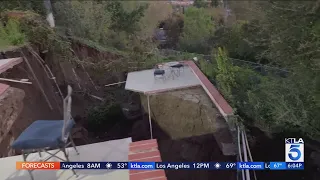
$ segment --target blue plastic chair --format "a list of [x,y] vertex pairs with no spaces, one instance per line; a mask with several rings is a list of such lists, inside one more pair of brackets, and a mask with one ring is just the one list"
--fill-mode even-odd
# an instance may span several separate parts
[[[64,116],[63,114],[64,120],[38,120],[34,122],[26,129],[22,133],[11,145],[13,149],[18,149],[22,151],[23,159],[25,161],[27,160],[27,156],[34,152],[38,152],[41,159],[41,152],[47,153],[51,156],[41,161],[46,161],[54,157],[55,157],[63,161],[69,161],[68,155],[65,148],[72,144],[78,155],[79,153],[76,147],[72,138],[71,133],[72,127],[76,124],[72,118],[71,113],[71,106],[72,98],[71,100],[72,88],[68,85],[68,94],[65,98],[63,102]],[[57,153],[61,151],[65,154],[65,159],[58,157]],[[28,170],[32,180],[35,180],[32,174],[32,170]],[[52,149],[58,149],[58,151],[54,153],[48,151]],[[72,169],[75,176],[76,172]]]

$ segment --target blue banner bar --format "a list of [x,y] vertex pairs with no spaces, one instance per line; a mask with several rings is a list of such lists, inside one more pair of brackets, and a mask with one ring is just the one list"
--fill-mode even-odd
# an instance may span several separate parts
[[233,162],[156,162],[156,169],[171,169],[175,170],[182,169],[197,170],[195,169],[220,170],[228,170],[237,169],[237,163]]
[[60,162],[60,169],[128,169],[128,163],[126,162]]
[[206,169],[208,170],[236,170],[237,168],[237,163],[233,162],[61,162],[60,165],[61,169],[121,169],[148,170],[161,169],[184,170]]
[[[156,169],[171,169],[175,170],[182,169],[215,169],[215,166],[213,166],[217,163],[211,162],[156,162]],[[218,168],[221,168],[221,166],[220,164]]]
[[155,164],[157,163],[154,162],[129,162],[128,165],[128,169],[139,170],[154,170],[156,166]]
[[275,162],[236,162],[238,163],[232,162],[60,162],[60,168],[63,169],[121,169],[144,170],[166,169],[179,170],[200,170],[198,169],[207,170],[242,170],[244,169],[255,170],[304,170],[304,163],[297,163]]
[[269,169],[272,170],[286,170],[286,162],[270,162],[270,164]]
[[286,170],[304,170],[304,162],[290,163],[287,162],[286,165]]
[[265,169],[265,163],[263,162],[238,162],[237,165],[237,169],[240,170],[246,169],[253,170],[261,170]]

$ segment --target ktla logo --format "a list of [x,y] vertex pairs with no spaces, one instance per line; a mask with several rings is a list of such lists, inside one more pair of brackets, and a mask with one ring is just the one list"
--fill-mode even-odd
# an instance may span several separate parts
[[285,141],[285,162],[304,162],[304,142],[302,138],[286,138]]

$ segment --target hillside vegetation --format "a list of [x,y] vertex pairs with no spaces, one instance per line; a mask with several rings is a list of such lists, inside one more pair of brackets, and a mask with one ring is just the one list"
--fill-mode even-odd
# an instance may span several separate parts
[[[190,47],[196,53],[212,54],[214,64],[201,63],[208,76],[215,80],[220,90],[246,123],[255,125],[269,133],[289,131],[299,132],[313,138],[318,138],[320,134],[320,76],[319,72],[320,58],[319,44],[320,40],[320,12],[319,1],[312,1],[299,2],[293,1],[279,2],[244,2],[231,2],[230,7],[236,9],[233,13],[220,25],[213,21],[211,26],[215,26],[216,31],[203,41],[207,43],[207,52],[200,46],[196,46],[197,41],[191,41],[178,48],[182,51],[190,51]],[[183,30],[195,28],[186,26],[206,27],[211,28],[203,19],[196,22],[204,25],[187,23],[191,12],[196,10],[190,7],[184,15],[185,21]],[[239,64],[237,58],[249,62]],[[191,37],[197,35],[198,31],[187,31],[193,33]],[[264,64],[269,66],[255,64],[255,68],[250,62]],[[186,38],[182,32],[181,39]],[[192,48],[199,47],[199,49]]]

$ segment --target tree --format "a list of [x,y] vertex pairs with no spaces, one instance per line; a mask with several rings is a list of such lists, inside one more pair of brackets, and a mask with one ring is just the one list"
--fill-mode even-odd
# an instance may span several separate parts
[[218,0],[211,0],[211,7],[218,7],[219,3]]
[[214,27],[214,23],[211,19],[211,16],[202,8],[197,8],[191,7],[186,10],[186,11],[184,15],[184,19],[183,32],[180,37],[180,40],[179,45],[181,50],[185,51],[201,53],[209,53],[211,48],[208,45],[208,40],[211,35],[214,31],[215,25]]
[[9,1],[0,1],[0,12],[1,12],[5,10],[29,10],[33,11],[37,13],[40,13],[41,15],[45,15],[46,11],[45,10],[44,5],[41,1],[37,0],[30,0],[26,1],[22,0],[11,0]]
[[96,42],[104,41],[107,36],[111,33],[110,31],[111,22],[110,13],[106,9],[107,4],[104,2],[100,3],[95,1],[83,1],[83,2],[74,0],[76,1],[58,1],[53,4],[53,8],[55,16],[57,26],[67,28],[70,34],[71,35],[77,37],[82,38]]
[[175,49],[179,41],[179,38],[183,30],[184,21],[183,20],[183,16],[179,14],[174,14],[169,18],[164,21],[165,26],[164,27],[165,31],[166,29],[166,35],[168,40],[167,45],[170,47],[174,47]]
[[125,11],[123,5],[118,1],[111,1],[113,2],[109,2],[107,6],[107,10],[111,13],[111,27],[109,27],[115,31],[124,31],[128,33],[132,34],[138,30],[139,30],[139,22],[144,15],[144,13],[147,8],[147,6],[140,6],[136,9],[130,12]]
[[[250,47],[251,51],[256,53],[253,60],[265,59],[274,66],[278,66],[290,70],[285,77],[281,77],[277,74],[273,73],[269,68],[265,67],[265,77],[251,72],[246,68],[238,68],[236,72],[235,83],[232,89],[232,100],[229,95],[231,90],[223,86],[220,88],[228,99],[245,119],[254,120],[245,122],[250,123],[271,134],[277,132],[289,131],[299,132],[317,140],[320,136],[320,124],[318,120],[320,119],[320,65],[319,61],[320,53],[319,49],[320,39],[319,29],[320,25],[320,5],[315,1],[307,1],[303,2],[291,1],[282,2],[278,1],[272,2],[262,1],[255,5],[256,17],[250,17],[248,22],[239,27],[235,26],[221,36],[225,38],[224,44],[229,48],[241,52],[244,46],[237,42],[243,42]],[[216,77],[220,86],[228,83],[228,78],[222,78],[219,71]],[[229,68],[229,72],[234,68]],[[233,44],[237,46],[229,46]],[[247,12],[252,12],[252,9]]]
[[145,12],[140,22],[140,26],[143,27],[138,34],[143,38],[149,38],[154,36],[154,30],[158,28],[159,23],[165,20],[171,16],[173,12],[172,6],[164,1],[148,1],[148,8]]
[[194,1],[193,5],[198,8],[203,8],[208,7],[208,3],[204,0],[194,0]]

